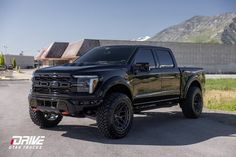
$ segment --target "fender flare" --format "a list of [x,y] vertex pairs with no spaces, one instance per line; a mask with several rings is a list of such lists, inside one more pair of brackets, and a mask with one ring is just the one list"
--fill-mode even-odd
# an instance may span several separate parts
[[200,90],[202,90],[202,85],[198,77],[196,76],[192,76],[187,82],[187,83],[184,88],[183,98],[185,98],[187,95],[189,89],[192,83],[196,81],[200,86]]

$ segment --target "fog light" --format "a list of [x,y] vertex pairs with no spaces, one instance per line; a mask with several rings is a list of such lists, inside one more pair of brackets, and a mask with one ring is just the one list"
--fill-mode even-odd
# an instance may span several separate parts
[[37,101],[33,99],[32,101],[31,99],[30,105],[33,107],[37,107]]

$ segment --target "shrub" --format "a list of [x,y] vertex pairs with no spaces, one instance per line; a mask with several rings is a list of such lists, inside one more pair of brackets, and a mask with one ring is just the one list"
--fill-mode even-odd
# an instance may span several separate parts
[[12,60],[12,64],[13,68],[16,68],[16,61],[15,56]]
[[0,55],[0,65],[5,65],[5,58],[2,52]]

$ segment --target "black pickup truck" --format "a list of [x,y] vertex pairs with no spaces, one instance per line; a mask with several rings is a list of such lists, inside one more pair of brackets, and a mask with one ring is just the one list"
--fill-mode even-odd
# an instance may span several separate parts
[[36,70],[33,75],[31,92],[29,95],[29,104],[30,117],[35,124],[41,127],[51,127],[55,126],[61,121],[63,116],[83,117],[88,116],[96,117],[98,128],[103,135],[110,138],[121,138],[127,135],[131,127],[133,119],[133,114],[146,110],[162,107],[171,106],[179,104],[185,117],[190,118],[198,118],[202,112],[203,104],[203,99],[202,95],[204,91],[205,77],[204,72],[202,68],[178,67],[172,51],[168,48],[160,47],[136,45],[122,45],[118,46],[111,46],[97,47],[89,51],[73,62],[65,65],[49,67]]

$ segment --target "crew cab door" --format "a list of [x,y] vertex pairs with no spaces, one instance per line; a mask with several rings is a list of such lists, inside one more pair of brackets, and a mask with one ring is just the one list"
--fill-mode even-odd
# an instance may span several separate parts
[[154,51],[155,56],[159,63],[159,69],[161,81],[161,91],[163,98],[170,99],[178,99],[180,95],[180,72],[175,61],[173,57],[174,57],[170,50],[162,48],[155,48]]
[[157,69],[157,64],[154,59],[154,57],[153,50],[148,48],[139,48],[136,53],[134,58],[133,65],[137,64],[138,63],[148,63],[149,65],[149,70],[145,71],[134,71],[132,82],[133,87],[133,91],[135,100],[135,103],[140,103],[149,101],[153,101],[150,99],[155,98],[155,94],[161,91],[161,80],[159,75],[159,71]]

